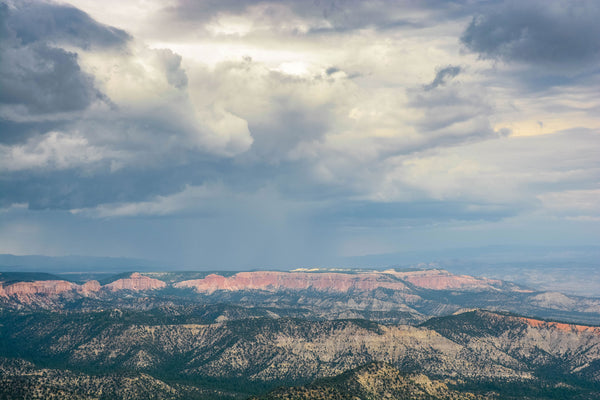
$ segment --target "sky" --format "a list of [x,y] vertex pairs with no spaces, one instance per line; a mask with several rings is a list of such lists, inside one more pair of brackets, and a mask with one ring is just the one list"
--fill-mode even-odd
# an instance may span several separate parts
[[439,0],[408,1],[102,0],[40,1],[0,0],[0,253],[132,257],[158,261],[166,265],[205,268],[331,266],[348,257],[496,245],[543,246],[579,246],[600,244],[600,23],[600,1],[505,1]]

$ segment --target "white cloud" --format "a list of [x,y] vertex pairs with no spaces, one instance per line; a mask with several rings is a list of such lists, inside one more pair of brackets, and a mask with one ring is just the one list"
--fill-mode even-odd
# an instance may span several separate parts
[[91,145],[85,137],[79,133],[66,133],[53,131],[42,136],[29,139],[24,145],[0,145],[0,170],[7,171],[15,171],[37,169],[65,169],[88,165],[101,161],[110,156],[106,149]]
[[29,204],[25,203],[14,203],[7,207],[1,208],[0,209],[0,213],[11,213],[17,211],[22,211],[27,209]]
[[567,133],[530,137],[509,137],[392,158],[386,162],[378,174],[381,178],[371,195],[373,199],[381,201],[394,201],[421,198],[431,198],[439,200],[452,200],[533,206],[541,200],[547,209],[557,211],[564,207],[572,209],[598,206],[598,192],[594,190],[561,190],[570,187],[579,187],[600,179],[600,161],[593,155],[600,150],[600,135],[591,132]]
[[79,209],[70,210],[72,214],[79,214],[97,218],[116,217],[151,216],[160,216],[189,211],[197,211],[203,207],[203,201],[213,198],[222,192],[222,187],[218,185],[204,185],[202,186],[186,186],[182,191],[166,196],[157,196],[152,199],[147,201],[137,202],[117,203],[103,204],[93,208]]
[[[168,49],[151,49],[141,43],[133,43],[127,53],[107,52],[90,52],[82,54],[82,63],[84,68],[95,77],[97,84],[117,108],[108,112],[114,118],[107,125],[113,122],[123,121],[115,132],[100,128],[113,145],[119,147],[127,147],[134,145],[139,150],[164,153],[190,148],[202,153],[209,153],[219,156],[230,157],[247,151],[253,141],[245,120],[218,105],[203,102],[196,104],[188,89],[188,75],[181,63],[181,56]],[[97,121],[103,116],[99,114],[89,116]]]
[[542,203],[545,212],[551,215],[557,215],[570,220],[581,221],[596,221],[600,219],[600,189],[588,189],[586,190],[567,190],[559,192],[551,192],[538,195],[538,197]]

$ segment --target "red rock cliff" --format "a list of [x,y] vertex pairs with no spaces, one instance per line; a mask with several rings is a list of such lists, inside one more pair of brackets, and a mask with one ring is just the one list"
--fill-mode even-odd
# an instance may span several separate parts
[[554,322],[539,320],[531,318],[519,317],[515,317],[519,320],[524,322],[531,327],[538,328],[555,329],[568,332],[586,332],[595,334],[600,336],[600,327],[596,327],[590,326],[573,324]]
[[166,283],[159,280],[140,275],[139,273],[134,273],[128,278],[120,279],[102,287],[96,280],[88,281],[81,285],[66,281],[60,280],[35,281],[31,282],[18,282],[5,286],[0,282],[0,297],[16,296],[24,302],[29,302],[29,296],[40,295],[57,295],[70,292],[76,292],[82,295],[87,296],[97,292],[103,289],[114,291],[125,289],[138,291],[145,290],[149,290],[166,287]]
[[149,290],[158,289],[166,287],[166,283],[162,281],[144,276],[138,273],[134,273],[128,278],[120,279],[106,285],[102,287],[112,291],[123,290],[123,289],[136,291],[145,290]]
[[387,288],[397,290],[406,290],[406,285],[389,275],[378,273],[347,274],[339,273],[314,273],[292,272],[258,271],[256,272],[242,272],[229,277],[212,274],[202,279],[190,280],[177,283],[174,287],[191,287],[200,292],[211,293],[218,290],[236,291],[241,290],[292,290],[311,289],[319,291],[338,292],[343,292],[353,289],[366,291],[378,288]]
[[12,296],[33,295],[40,294],[55,295],[77,289],[79,285],[67,281],[57,280],[49,280],[47,281],[21,282],[17,282],[7,286],[0,287],[0,295],[5,296]]

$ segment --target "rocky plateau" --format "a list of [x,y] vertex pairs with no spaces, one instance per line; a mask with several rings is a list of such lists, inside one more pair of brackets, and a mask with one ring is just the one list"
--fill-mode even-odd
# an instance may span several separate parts
[[[358,398],[479,399],[537,399],[566,398],[586,400],[600,398],[600,328],[592,324],[600,319],[600,300],[541,291],[498,280],[453,274],[439,269],[424,270],[348,271],[331,270],[259,271],[220,274],[204,272],[164,272],[126,273],[98,280],[76,281],[48,275],[0,272],[0,398],[117,398],[198,399],[295,398],[352,399]],[[525,398],[513,393],[528,393]]]

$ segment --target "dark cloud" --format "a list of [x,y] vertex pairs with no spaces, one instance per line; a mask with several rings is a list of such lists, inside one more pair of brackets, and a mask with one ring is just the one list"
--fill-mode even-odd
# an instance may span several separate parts
[[66,5],[43,2],[25,2],[16,9],[12,10],[7,24],[23,45],[39,41],[70,45],[85,49],[96,47],[104,48],[124,45],[131,38],[125,31],[98,23],[87,14],[79,9]]
[[[56,46],[57,43],[65,44],[86,48],[93,46],[107,47],[124,44],[128,37],[124,32],[97,23],[86,14],[72,7],[40,2],[24,2],[16,8],[10,8],[5,4],[0,4],[0,29],[3,34],[0,38],[0,88],[0,105],[17,106],[24,108],[30,114],[43,114],[60,112],[79,111],[85,109],[94,101],[104,96],[95,88],[92,76],[82,71],[79,65],[77,54]],[[5,142],[15,139],[14,133],[28,128],[19,129],[15,126],[10,132],[4,130],[1,141]]]
[[521,210],[520,205],[510,204],[478,204],[471,202],[423,200],[418,201],[392,202],[348,202],[336,203],[335,208],[325,209],[321,218],[328,220],[336,224],[364,226],[369,225],[378,226],[397,225],[403,221],[409,221],[423,223],[429,223],[452,220],[497,220],[518,214]]
[[8,21],[9,13],[8,5],[4,3],[0,3],[0,38],[2,38],[7,39],[12,33],[8,25]]
[[447,66],[447,67],[440,69],[437,73],[433,81],[429,84],[424,86],[425,90],[430,90],[435,88],[441,85],[444,85],[448,80],[453,78],[457,76],[461,71],[461,66]]
[[[334,0],[319,0],[308,2],[301,2],[293,0],[268,1],[260,0],[243,0],[205,1],[199,2],[183,0],[179,0],[176,5],[169,7],[164,10],[165,17],[173,23],[171,29],[180,33],[186,31],[195,30],[221,14],[239,15],[248,14],[249,9],[255,6],[261,6],[259,18],[262,26],[266,20],[272,25],[270,29],[279,30],[284,30],[291,34],[304,35],[335,33],[339,33],[368,28],[382,31],[395,29],[408,26],[417,28],[426,26],[432,21],[426,21],[418,16],[411,16],[411,12],[421,8],[408,1],[378,0],[372,1],[350,0],[346,1]],[[280,15],[283,7],[304,22],[303,27],[296,27],[283,23],[283,18],[290,14]],[[432,10],[443,10],[447,8],[444,3],[435,3],[430,6]]]
[[7,174],[0,180],[0,205],[5,207],[15,203],[27,203],[30,209],[68,209],[92,207],[105,203],[144,201],[158,195],[167,195],[181,191],[186,184],[200,184],[207,179],[212,179],[220,167],[224,172],[228,167],[217,162],[205,161],[198,161],[184,165],[162,166],[158,168],[130,168],[111,172],[109,162],[91,171],[84,169],[23,171]]
[[462,43],[470,50],[477,53],[484,58],[554,65],[574,65],[598,60],[600,53],[600,3],[594,0],[573,2],[555,1],[509,1],[485,8],[483,12],[473,18],[461,37]]
[[44,43],[32,43],[26,46],[12,47],[5,42],[1,42],[0,55],[2,62],[0,66],[0,104],[24,106],[28,111],[35,114],[42,113],[74,111],[86,109],[95,99],[101,98],[101,94],[94,88],[93,78],[80,69],[77,59],[77,55],[59,48],[50,47]]
[[8,119],[0,118],[0,144],[9,145],[19,143],[33,136],[41,134],[50,130],[57,130],[65,124],[65,120],[34,122],[16,122]]

